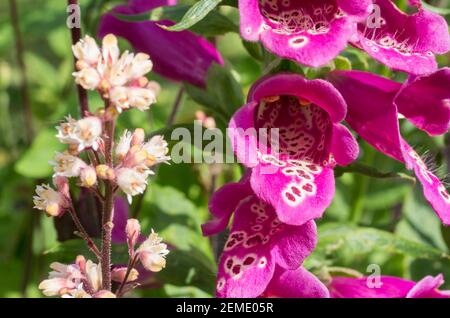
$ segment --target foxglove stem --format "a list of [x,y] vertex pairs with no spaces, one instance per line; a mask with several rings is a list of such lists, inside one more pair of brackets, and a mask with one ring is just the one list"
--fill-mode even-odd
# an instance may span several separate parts
[[93,240],[92,240],[87,232],[81,223],[79,219],[73,206],[70,206],[68,210],[75,225],[79,232],[80,236],[84,239],[87,244],[88,247],[100,261],[101,258],[101,254],[99,250]]
[[[105,200],[103,207],[104,207],[102,215],[102,255],[101,259],[102,273],[102,279],[103,289],[110,291],[111,289],[111,243],[113,223],[112,224],[114,197],[114,186],[111,181],[105,181]],[[113,159],[112,152],[114,136],[115,122],[113,119],[105,123],[105,129],[106,133],[105,140],[105,161],[108,166],[113,167]]]
[[134,256],[129,262],[127,269],[127,271],[123,280],[121,283],[121,284],[116,293],[117,298],[118,297],[121,297],[121,294],[124,287],[127,281],[130,274],[136,263],[137,259],[137,255],[134,255]]

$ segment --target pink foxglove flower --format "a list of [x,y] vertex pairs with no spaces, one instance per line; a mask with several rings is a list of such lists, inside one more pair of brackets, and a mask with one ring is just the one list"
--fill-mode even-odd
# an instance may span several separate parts
[[450,291],[441,291],[437,289],[444,283],[443,275],[439,275],[435,277],[427,276],[418,282],[407,280],[402,278],[387,276],[380,276],[379,281],[375,282],[373,277],[369,278],[365,277],[361,278],[339,277],[333,277],[329,287],[331,297],[336,298],[450,298]]
[[415,125],[431,135],[438,135],[448,132],[450,125],[450,69],[445,68],[430,75],[411,79],[403,85],[373,74],[355,71],[341,71],[332,73],[329,77],[347,101],[348,107],[348,114],[346,120],[349,124],[358,134],[379,151],[405,164],[408,169],[413,170],[423,187],[424,196],[432,206],[444,224],[450,225],[450,196],[444,185],[440,181],[432,172],[416,152],[400,135],[398,115],[402,114]]
[[[411,15],[402,12],[396,7],[394,2],[390,0],[374,0],[375,10],[373,14],[363,23],[359,23],[357,36],[354,44],[366,51],[371,57],[393,69],[407,72],[413,74],[423,74],[432,72],[437,69],[437,63],[435,59],[435,54],[443,54],[450,51],[450,36],[448,32],[448,26],[444,18],[432,12],[428,11],[420,6],[417,12]],[[421,1],[414,1],[414,5],[419,5]]]
[[[341,124],[347,112],[346,103],[338,91],[329,83],[323,80],[308,80],[296,74],[280,74],[271,77],[263,78],[252,87],[248,97],[248,103],[238,110],[230,121],[228,133],[235,153],[239,161],[252,170],[250,182],[256,195],[273,206],[282,222],[295,225],[301,225],[312,219],[320,217],[331,202],[334,194],[334,178],[333,169],[336,164],[345,165],[356,159],[359,150],[358,145],[349,130]],[[267,129],[267,137],[258,139],[256,134],[263,128]],[[274,132],[277,140],[272,140],[272,132]]]
[[303,267],[300,267],[295,270],[285,270],[278,266],[277,266],[271,281],[264,292],[260,297],[271,298],[329,298],[329,292],[326,286],[315,276]]
[[[228,184],[214,194],[210,202],[211,213],[217,218],[210,223],[203,225],[204,234],[211,235],[223,230],[223,226],[217,226],[217,221],[221,219],[224,226],[228,224],[232,212],[234,211],[233,223],[220,260],[217,282],[217,296],[222,297],[257,297],[263,295],[268,288],[275,294],[277,289],[277,283],[273,281],[272,290],[268,287],[272,280],[283,280],[281,272],[288,270],[297,270],[305,258],[309,255],[316,245],[317,236],[315,223],[311,221],[299,226],[285,224],[280,221],[273,207],[259,199],[252,191],[247,176],[240,183]],[[308,280],[312,284],[322,285],[318,280]],[[302,269],[298,271],[304,272],[306,270]]]
[[101,20],[98,33],[101,38],[110,32],[124,38],[130,42],[136,50],[149,54],[155,63],[154,70],[157,73],[170,79],[178,81],[186,81],[194,85],[204,86],[208,68],[213,62],[223,64],[222,57],[212,44],[205,39],[189,31],[173,32],[162,29],[158,24],[163,25],[171,25],[174,23],[166,20],[158,21],[130,22],[121,20],[113,14],[132,15],[139,14],[163,6],[176,5],[177,0],[167,0],[163,1],[157,0],[130,0],[127,5],[120,5],[113,8],[111,12],[104,15]]
[[356,32],[358,21],[362,21],[369,13],[372,1],[366,0],[355,1],[348,0],[305,1],[283,0],[239,0],[240,21],[241,35],[248,41],[261,41],[266,48],[273,53],[284,58],[292,59],[304,65],[316,67],[323,66],[332,60],[346,47],[348,42]]

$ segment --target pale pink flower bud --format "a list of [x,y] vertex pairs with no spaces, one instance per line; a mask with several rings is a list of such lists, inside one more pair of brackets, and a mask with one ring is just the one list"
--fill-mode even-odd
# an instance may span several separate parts
[[112,34],[108,34],[103,38],[102,43],[102,55],[104,62],[110,64],[114,63],[118,60],[119,54],[118,42],[116,37]]
[[96,166],[96,172],[98,177],[105,180],[114,180],[115,178],[115,174],[114,169],[113,169],[107,165],[103,164]]
[[61,215],[66,207],[67,203],[65,199],[62,194],[58,192],[53,189],[48,185],[38,185],[36,188],[36,193],[37,195],[33,197],[34,208],[45,211],[48,216],[57,216]]
[[136,128],[134,132],[132,137],[131,144],[132,146],[139,145],[143,143],[145,139],[145,133],[143,129],[141,128]]
[[55,186],[58,192],[61,193],[68,201],[70,198],[70,190],[69,183],[67,177],[57,176],[56,175],[53,179],[53,183]]
[[169,151],[167,143],[161,135],[154,136],[147,142],[142,146],[143,150],[147,153],[147,158],[146,165],[149,167],[159,163],[167,163],[171,158],[167,154]]
[[97,63],[101,55],[99,47],[97,45],[96,41],[92,38],[87,35],[85,37],[72,46],[72,50],[74,55],[78,60],[82,60],[88,64],[93,65]]
[[216,128],[216,123],[214,118],[212,117],[207,117],[203,122],[203,126],[208,129],[211,129]]
[[93,290],[96,291],[100,290],[100,289],[102,285],[102,275],[101,266],[92,262],[91,260],[87,260],[86,264],[85,265],[85,276]]
[[65,293],[69,293],[72,290],[77,288],[77,285],[72,281],[65,278],[60,277],[58,278],[46,279],[39,284],[38,288],[42,290],[43,294],[46,296],[53,296],[64,295]]
[[166,260],[165,258],[169,251],[166,244],[162,243],[162,239],[152,229],[152,232],[149,236],[147,240],[143,242],[136,252],[143,266],[148,270],[154,272],[160,271],[164,268],[166,264]]
[[128,152],[130,148],[131,142],[133,136],[132,133],[127,130],[126,129],[120,138],[115,150],[116,158],[120,161],[124,159]]
[[[124,281],[126,275],[127,269],[127,267],[123,267],[119,268],[116,268],[112,270],[111,275],[112,280],[120,283]],[[139,273],[135,268],[131,269],[126,282],[131,282],[137,280]]]
[[84,68],[77,72],[72,73],[72,74],[75,78],[75,82],[80,85],[85,89],[89,90],[93,90],[97,88],[100,84],[101,80],[100,76],[96,69],[95,69],[91,67],[86,67],[88,68]]
[[121,112],[126,109],[130,108],[130,103],[128,97],[128,90],[126,87],[120,86],[116,86],[118,87],[114,87],[110,90],[109,95],[110,100],[117,110],[119,112]]
[[148,54],[143,53],[137,53],[131,63],[131,67],[128,75],[130,79],[137,79],[143,76],[151,71],[153,67],[153,64]]
[[195,116],[196,120],[198,120],[202,122],[207,118],[206,114],[202,111],[200,110],[195,112]]
[[155,91],[150,89],[144,88],[134,87],[130,87],[132,88],[128,88],[128,99],[130,107],[133,107],[138,109],[142,111],[149,109],[150,105],[154,104],[156,101],[156,96]]
[[134,247],[137,242],[140,235],[141,228],[140,225],[139,221],[136,219],[129,219],[128,218],[126,227],[127,241],[129,249],[129,254],[131,257],[134,253]]
[[89,188],[93,186],[97,183],[97,177],[96,170],[94,167],[90,166],[86,166],[86,167],[82,169],[80,174],[81,186]]

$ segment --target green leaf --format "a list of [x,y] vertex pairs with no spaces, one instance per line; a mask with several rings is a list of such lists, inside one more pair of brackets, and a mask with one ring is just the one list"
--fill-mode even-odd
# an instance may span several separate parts
[[422,4],[424,8],[433,12],[437,13],[441,15],[449,15],[450,13],[450,8],[442,8],[434,6],[429,4],[424,1],[422,1]]
[[64,145],[60,144],[55,136],[57,132],[53,129],[44,129],[36,137],[30,149],[28,149],[16,163],[15,166],[15,171],[20,174],[26,177],[37,178],[44,178],[50,176],[52,173],[52,168],[48,162],[53,158],[56,151],[60,151],[64,149]]
[[166,284],[169,284],[177,286],[194,286],[212,295],[215,289],[215,271],[216,267],[214,263],[209,260],[204,254],[192,246],[189,251],[175,249],[170,252],[167,257],[167,267],[156,275],[157,279]]
[[217,113],[227,122],[238,108],[244,104],[244,96],[240,85],[230,70],[223,66],[214,64],[209,68],[206,83],[206,89],[201,89],[192,85],[186,84],[186,91],[196,102],[212,110]]
[[[214,10],[209,12],[204,18],[193,25],[188,27],[193,32],[206,36],[213,36],[222,35],[228,32],[234,32],[238,33],[239,27],[227,17],[219,12]],[[191,7],[187,5],[180,5],[176,6],[161,7],[147,12],[135,15],[129,15],[115,14],[116,17],[122,20],[130,22],[153,21],[168,20],[181,22]],[[163,28],[173,31],[183,31],[181,30],[170,30],[176,25],[170,26],[159,25]]]
[[247,40],[242,40],[242,43],[244,47],[250,55],[251,56],[257,60],[260,61],[264,61],[264,56],[263,49],[259,43],[246,41]]
[[316,248],[311,257],[310,264],[317,262],[324,264],[333,264],[338,263],[345,259],[355,262],[363,256],[367,256],[376,252],[383,252],[384,255],[389,254],[400,254],[422,259],[450,261],[450,255],[426,244],[412,241],[386,231],[365,227],[360,227],[353,225],[341,223],[327,223],[319,227],[319,241]]
[[337,70],[350,70],[352,69],[352,65],[350,60],[347,58],[342,56],[338,56],[334,61],[336,71]]
[[180,22],[174,25],[169,27],[165,26],[161,26],[165,29],[172,31],[179,31],[186,30],[200,21],[219,4],[222,0],[201,0],[194,4],[185,14]]

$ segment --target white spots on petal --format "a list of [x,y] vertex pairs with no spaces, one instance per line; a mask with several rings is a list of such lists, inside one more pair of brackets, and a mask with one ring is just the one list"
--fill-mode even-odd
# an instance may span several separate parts
[[264,268],[267,264],[267,259],[265,257],[261,257],[258,263],[258,267],[260,268]]
[[217,283],[216,287],[218,291],[222,290],[224,288],[226,280],[224,279],[226,278],[220,278]]
[[309,41],[308,37],[304,36],[297,36],[295,37],[294,37],[289,40],[289,45],[294,48],[297,49],[302,48],[307,45]]
[[438,186],[438,190],[440,195],[444,200],[447,204],[450,204],[450,195],[443,184],[441,184]]

